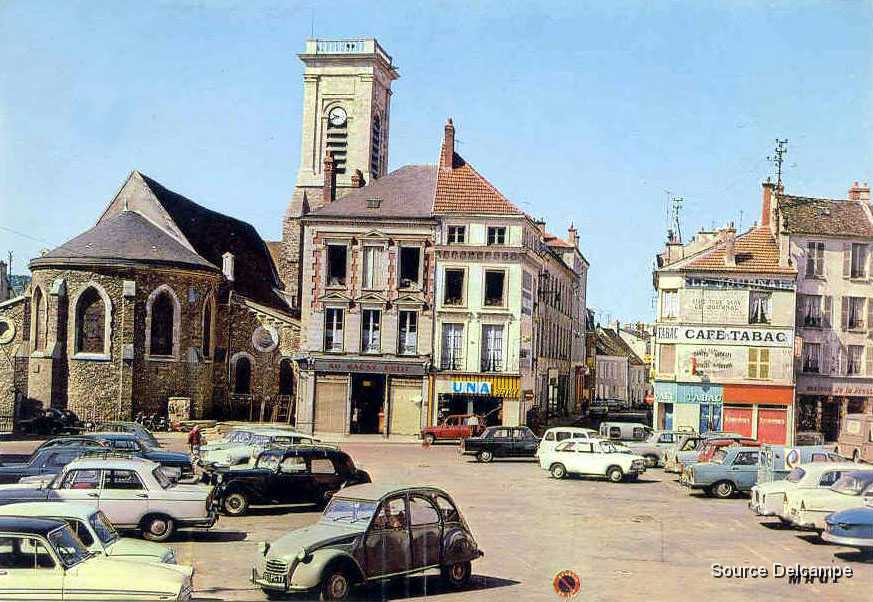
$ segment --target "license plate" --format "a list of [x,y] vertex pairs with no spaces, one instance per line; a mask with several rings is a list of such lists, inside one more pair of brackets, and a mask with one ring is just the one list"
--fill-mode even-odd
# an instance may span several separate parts
[[269,583],[276,584],[280,584],[284,585],[286,580],[286,576],[285,575],[265,573],[263,576],[263,580]]

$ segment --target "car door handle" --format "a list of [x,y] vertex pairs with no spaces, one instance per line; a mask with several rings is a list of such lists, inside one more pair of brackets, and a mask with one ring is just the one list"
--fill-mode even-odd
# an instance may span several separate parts
[[87,496],[92,498],[96,498],[100,496],[99,495],[98,493],[88,493]]
[[7,575],[7,571],[3,570],[0,570],[0,575]]
[[135,495],[137,496],[135,497],[142,498],[148,498],[148,494],[140,493]]

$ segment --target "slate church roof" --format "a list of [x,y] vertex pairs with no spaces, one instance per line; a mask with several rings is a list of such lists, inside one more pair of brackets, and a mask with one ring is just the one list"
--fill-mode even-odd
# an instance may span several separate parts
[[94,227],[43,256],[32,261],[30,266],[37,267],[59,264],[72,265],[118,264],[127,265],[132,263],[166,265],[219,272],[224,252],[234,254],[234,291],[259,303],[285,311],[290,308],[279,291],[281,286],[273,260],[265,242],[250,224],[208,209],[173,191],[137,171],[133,171],[103,213]]

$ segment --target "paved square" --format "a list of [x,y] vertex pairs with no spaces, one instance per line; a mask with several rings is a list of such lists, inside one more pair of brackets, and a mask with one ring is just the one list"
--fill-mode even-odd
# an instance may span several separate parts
[[[455,445],[437,445],[426,449],[418,445],[349,442],[342,446],[376,481],[433,484],[447,489],[458,503],[486,556],[474,564],[473,592],[447,592],[437,575],[368,588],[358,593],[363,599],[514,600],[558,600],[551,582],[558,572],[569,569],[581,575],[582,589],[577,600],[770,600],[782,597],[793,600],[869,600],[873,579],[873,559],[864,559],[851,549],[822,544],[815,536],[777,527],[772,520],[760,520],[748,510],[746,496],[723,501],[688,493],[660,469],[649,471],[636,483],[613,484],[602,480],[553,479],[534,462],[514,460],[482,464],[458,455]],[[308,508],[257,509],[249,516],[237,518],[222,517],[214,529],[207,532],[184,532],[172,542],[182,562],[195,564],[196,595],[202,599],[264,599],[263,593],[249,583],[250,567],[259,541],[274,540],[287,531],[317,521],[318,513]],[[711,565],[764,566],[771,570],[773,563],[807,566],[851,566],[855,575],[836,584],[789,584],[786,579],[718,579],[711,577]],[[167,448],[183,449],[183,438],[178,435],[159,435]],[[36,446],[33,442],[3,443],[4,452],[26,451]]]

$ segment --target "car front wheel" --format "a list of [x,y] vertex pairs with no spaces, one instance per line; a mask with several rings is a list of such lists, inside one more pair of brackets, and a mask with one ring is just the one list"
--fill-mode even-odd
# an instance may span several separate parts
[[347,600],[349,596],[351,585],[348,575],[340,569],[332,570],[323,580],[321,588],[320,600],[325,601]]
[[607,471],[607,475],[606,475],[611,482],[616,483],[621,482],[624,476],[623,471],[618,467],[612,467]]
[[174,532],[175,528],[173,519],[164,515],[153,515],[146,518],[143,524],[143,537],[149,541],[162,542],[170,538]]
[[232,516],[241,516],[245,514],[249,506],[249,501],[246,495],[241,492],[236,492],[228,495],[224,498],[222,506],[226,514]]
[[477,459],[481,462],[487,463],[493,461],[493,452],[486,450],[478,452]]
[[658,457],[654,455],[649,455],[645,456],[645,458],[646,463],[647,467],[652,468],[657,467],[658,463]]
[[561,463],[556,463],[551,467],[550,471],[552,476],[557,479],[561,479],[565,477],[567,473],[566,468]]
[[426,445],[432,445],[435,441],[435,437],[433,434],[429,433],[424,436],[423,440]]
[[465,562],[457,562],[447,566],[442,567],[441,571],[441,575],[444,581],[453,588],[458,589],[463,588],[469,582],[471,575],[471,563],[467,561]]

